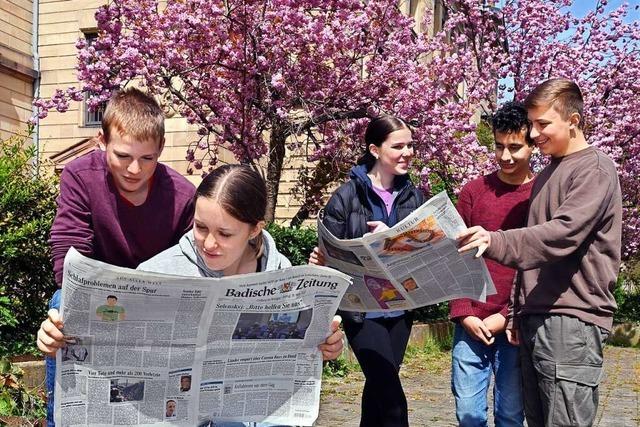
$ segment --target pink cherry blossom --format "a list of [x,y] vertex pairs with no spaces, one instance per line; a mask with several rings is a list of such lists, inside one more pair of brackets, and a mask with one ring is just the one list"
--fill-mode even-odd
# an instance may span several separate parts
[[[90,46],[83,40],[77,41],[79,87],[57,92],[51,99],[35,101],[40,119],[52,108],[62,111],[89,92],[89,106],[95,108],[109,98],[111,92],[138,78],[151,93],[164,95],[189,122],[198,125],[198,138],[191,143],[186,157],[191,163],[189,171],[217,163],[220,146],[229,149],[240,163],[267,164],[266,175],[273,214],[287,148],[311,161],[299,170],[299,184],[293,190],[304,206],[295,220],[299,221],[317,210],[329,185],[342,178],[363,150],[362,137],[367,120],[379,114],[394,114],[412,124],[417,148],[415,175],[427,192],[441,184],[453,194],[468,180],[494,169],[489,150],[476,139],[476,120],[479,113],[489,114],[497,108],[497,99],[523,98],[534,86],[547,78],[561,76],[575,79],[584,90],[588,140],[611,155],[618,165],[624,200],[624,255],[631,256],[640,250],[640,179],[640,98],[640,23],[628,22],[626,5],[607,13],[602,0],[584,18],[571,15],[570,0],[505,0],[499,3],[491,0],[445,0],[447,19],[441,31],[434,35],[414,31],[415,21],[400,12],[397,0],[224,0],[148,0],[115,0],[97,10],[98,39]],[[422,28],[430,28],[431,13],[427,12]]]

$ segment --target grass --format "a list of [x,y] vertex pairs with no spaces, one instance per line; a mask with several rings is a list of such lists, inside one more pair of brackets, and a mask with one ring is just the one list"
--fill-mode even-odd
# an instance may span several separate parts
[[326,380],[338,378],[344,378],[353,372],[360,372],[361,370],[359,364],[355,361],[351,361],[343,355],[341,355],[335,360],[330,361],[324,364],[323,369],[323,380]]
[[[423,345],[418,346],[414,345],[409,345],[406,351],[403,366],[403,371],[413,371],[418,370],[439,373],[448,368],[450,361],[450,353],[452,341],[451,336],[444,339],[428,338]],[[351,361],[346,357],[342,355],[337,359],[329,362],[324,365],[323,372],[323,380],[331,384],[338,384],[344,381],[350,382],[362,376],[360,367],[357,361]]]
[[[408,346],[400,373],[402,380],[410,382],[417,378],[424,378],[424,375],[433,375],[438,376],[450,368],[451,358],[450,354],[451,344],[451,337],[441,340],[430,338],[422,345],[412,345]],[[357,404],[360,399],[364,377],[357,362],[342,356],[336,360],[325,364],[323,371],[323,384],[321,391],[322,399],[336,399],[347,404]],[[410,395],[417,399],[423,397]]]

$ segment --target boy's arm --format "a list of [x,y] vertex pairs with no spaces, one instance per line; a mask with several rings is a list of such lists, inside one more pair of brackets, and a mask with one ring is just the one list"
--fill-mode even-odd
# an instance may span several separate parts
[[62,173],[60,183],[60,192],[57,202],[58,206],[55,218],[52,225],[49,242],[51,249],[51,254],[56,282],[59,288],[62,283],[62,278],[64,258],[68,250],[73,246],[84,255],[91,256],[93,252],[93,240],[94,234],[92,226],[92,217],[88,194],[80,177],[65,169]]
[[502,314],[503,312],[507,320],[507,329],[518,329],[518,320],[515,315],[517,308],[520,291],[520,270],[515,275],[513,284],[511,288],[510,296],[507,304],[501,312]]
[[589,237],[607,209],[619,188],[617,177],[602,169],[590,169],[586,168],[576,173],[562,203],[549,221],[529,227],[504,231],[490,232],[489,246],[486,251],[487,256],[503,264],[523,270],[538,268],[544,264],[557,261],[573,253]]
[[461,298],[459,299],[451,300],[449,304],[449,316],[452,321],[456,321],[463,317],[475,315],[472,306],[471,299],[467,298]]

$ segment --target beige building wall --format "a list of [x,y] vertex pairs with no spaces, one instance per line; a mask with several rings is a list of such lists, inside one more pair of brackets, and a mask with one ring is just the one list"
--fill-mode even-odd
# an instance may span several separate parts
[[[79,85],[76,75],[77,51],[75,44],[78,39],[96,31],[96,23],[94,17],[96,9],[105,2],[101,0],[41,0],[40,8],[39,45],[41,61],[41,80],[40,93],[42,97],[50,97],[56,89]],[[95,136],[99,130],[99,125],[88,123],[89,119],[83,103],[72,102],[68,111],[64,113],[50,112],[48,117],[41,121],[39,132],[40,151],[43,158],[48,158],[87,138]],[[187,163],[185,159],[186,147],[189,141],[195,138],[195,133],[184,120],[172,113],[166,122],[166,144],[161,160],[182,173],[186,173]],[[194,183],[199,181],[193,176]]]
[[36,76],[32,54],[33,1],[29,0],[0,0],[0,138],[3,139],[15,133],[25,129],[32,110],[31,105],[33,93],[33,83]]
[[[94,17],[95,9],[106,2],[103,0],[40,0],[39,44],[41,73],[41,82],[40,93],[42,97],[50,97],[57,88],[65,88],[69,86],[78,86],[75,69],[77,51],[74,44],[80,38],[95,31],[96,25]],[[83,103],[71,103],[69,111],[64,113],[50,112],[48,117],[41,121],[39,132],[40,150],[42,158],[48,158],[68,149],[82,140],[96,135],[100,127],[86,124],[87,119]],[[185,175],[188,165],[185,159],[186,149],[189,143],[197,138],[195,130],[176,114],[166,120],[166,146],[160,160]],[[276,211],[277,222],[288,222],[298,210],[300,202],[291,194],[291,190],[296,184],[299,165],[307,159],[303,156],[289,155],[285,161]],[[421,16],[436,0],[401,0],[401,7],[408,14]],[[226,152],[221,154],[221,162],[234,163],[234,158]],[[196,184],[200,182],[199,171],[198,174],[188,177]],[[15,0],[0,0],[2,2]]]

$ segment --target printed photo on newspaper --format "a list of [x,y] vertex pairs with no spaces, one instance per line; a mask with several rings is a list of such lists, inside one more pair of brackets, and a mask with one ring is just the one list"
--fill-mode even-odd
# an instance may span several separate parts
[[319,219],[318,224],[319,245],[326,257],[326,265],[351,275],[352,283],[340,304],[341,310],[363,312],[413,309],[457,298],[470,298],[485,302],[487,295],[495,294],[495,288],[487,269],[484,260],[474,258],[474,253],[458,253],[455,238],[466,226],[446,193],[442,192],[430,199],[401,222],[386,230],[366,235],[358,239],[340,240],[333,236]]
[[328,337],[331,320],[351,280],[349,276],[326,267],[304,266],[218,279],[171,276],[116,267],[84,257],[72,248],[65,259],[61,313],[68,342],[66,347],[57,353],[55,415],[58,426],[89,425],[161,425],[208,426],[223,422],[265,422],[288,425],[311,426],[319,414],[322,355],[316,347]]

